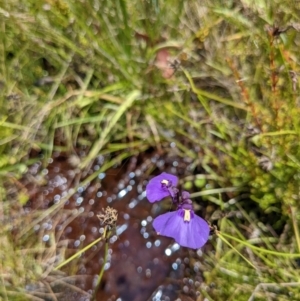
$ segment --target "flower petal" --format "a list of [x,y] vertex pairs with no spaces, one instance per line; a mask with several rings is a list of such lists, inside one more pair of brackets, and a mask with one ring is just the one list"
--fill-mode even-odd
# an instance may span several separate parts
[[169,237],[175,238],[180,230],[181,224],[182,221],[183,223],[183,219],[178,213],[178,211],[172,211],[174,212],[169,212],[161,215],[155,218],[153,222],[153,226],[157,233],[157,234]]
[[209,237],[209,234],[210,230],[208,225],[206,221],[198,216],[196,215],[191,219],[189,223],[185,222],[185,230],[183,231],[184,227],[182,227],[181,234],[182,243],[185,243],[185,246],[187,246],[193,249],[197,249],[202,247],[207,241]]
[[146,187],[146,193],[147,197],[150,202],[154,202],[159,201],[166,197],[170,195],[170,194],[167,188],[162,186],[162,180],[166,180],[170,182],[172,186],[176,186],[178,182],[178,178],[174,175],[163,172],[163,173],[158,176],[155,177],[150,180]]
[[154,219],[153,226],[157,233],[161,235],[174,238],[177,243],[182,246],[187,247],[194,249],[200,248],[207,242],[209,235],[209,226],[205,220],[195,215],[189,222],[185,222],[179,211],[169,212],[170,213],[163,214]]

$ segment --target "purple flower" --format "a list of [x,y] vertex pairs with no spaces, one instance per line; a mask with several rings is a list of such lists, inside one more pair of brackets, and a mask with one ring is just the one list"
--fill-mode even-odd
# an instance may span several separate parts
[[150,180],[146,187],[146,194],[149,201],[153,203],[154,202],[159,201],[168,196],[171,196],[173,199],[177,193],[177,189],[174,187],[176,186],[178,182],[178,178],[174,175],[163,172],[163,173],[158,176],[155,177]]
[[174,205],[176,205],[177,210],[175,211],[163,214],[154,219],[153,226],[158,234],[174,238],[177,243],[183,246],[195,249],[202,247],[208,240],[210,230],[206,221],[194,214],[192,201],[190,199],[190,194],[186,191],[182,191],[182,194],[177,188],[178,178],[171,174],[163,173],[151,179],[146,187],[146,194],[149,201],[154,202],[159,201],[166,197],[170,196]]
[[207,242],[209,235],[210,230],[207,222],[193,213],[195,212],[191,209],[179,208],[177,211],[169,212],[161,215],[154,219],[153,226],[157,233],[158,234],[174,238],[177,243],[182,246],[187,247],[194,249],[200,248]]

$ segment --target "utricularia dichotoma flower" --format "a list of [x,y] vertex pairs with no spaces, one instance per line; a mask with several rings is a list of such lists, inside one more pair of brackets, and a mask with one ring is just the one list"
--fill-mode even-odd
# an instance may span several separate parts
[[177,189],[178,178],[171,174],[163,173],[151,179],[146,187],[146,194],[148,199],[151,203],[162,200],[166,197],[170,196],[174,205],[177,207],[177,210],[163,214],[154,219],[153,226],[158,234],[174,238],[179,245],[195,249],[201,248],[208,240],[210,230],[206,221],[195,214],[193,209],[193,205],[188,192],[184,191],[180,194],[178,187]]

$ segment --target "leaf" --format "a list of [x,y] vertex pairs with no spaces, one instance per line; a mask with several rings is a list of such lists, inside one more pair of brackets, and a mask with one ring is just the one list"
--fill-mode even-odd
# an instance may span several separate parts
[[134,90],[125,98],[124,102],[120,105],[118,109],[114,115],[108,123],[108,124],[104,129],[99,139],[93,146],[89,154],[84,161],[80,164],[80,168],[84,168],[94,159],[95,159],[98,154],[103,147],[108,141],[108,137],[113,128],[117,123],[122,116],[131,106],[136,98],[140,96],[140,91],[136,90]]

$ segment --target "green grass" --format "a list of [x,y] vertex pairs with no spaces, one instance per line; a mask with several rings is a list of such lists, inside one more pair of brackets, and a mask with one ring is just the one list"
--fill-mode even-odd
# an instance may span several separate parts
[[[197,183],[190,176],[183,183],[199,187],[193,197],[206,201],[208,208],[207,219],[212,220],[213,213],[240,214],[241,219],[224,217],[218,221],[219,233],[213,241],[215,252],[206,254],[205,282],[200,291],[210,300],[299,300],[299,282],[295,260],[300,252],[299,221],[300,152],[299,93],[299,3],[295,1],[238,0],[234,1],[151,1],[92,1],[50,0],[46,1],[2,0],[0,5],[0,158],[1,200],[5,217],[15,203],[22,205],[28,200],[28,194],[18,183],[28,168],[38,159],[32,153],[41,152],[44,167],[55,150],[78,157],[78,165],[85,173],[98,155],[106,155],[112,158],[98,171],[90,175],[81,185],[88,183],[108,168],[131,156],[153,147],[164,153],[170,153],[191,161],[191,170],[201,169],[204,173],[196,175]],[[27,261],[41,271],[47,258],[36,259],[29,254],[21,267],[24,271],[14,271],[10,266],[22,246],[10,241],[8,228],[2,227],[1,233],[3,245],[0,254],[9,254],[0,267],[0,293],[3,300],[12,300],[8,292],[26,285],[25,277],[18,276],[21,282],[5,281],[5,274],[16,280],[15,272],[21,275],[27,268]],[[57,215],[70,194],[58,204],[43,212],[38,212],[19,234],[20,241],[25,242],[33,235],[33,227],[47,217]],[[82,148],[89,150],[84,158],[79,158],[76,153]],[[204,287],[213,282],[216,288],[208,291]],[[175,60],[181,61],[173,72],[169,63],[176,65]],[[267,221],[272,214],[276,214],[276,220]],[[258,230],[260,234],[258,238],[252,238]],[[32,277],[40,280],[40,272]]]

